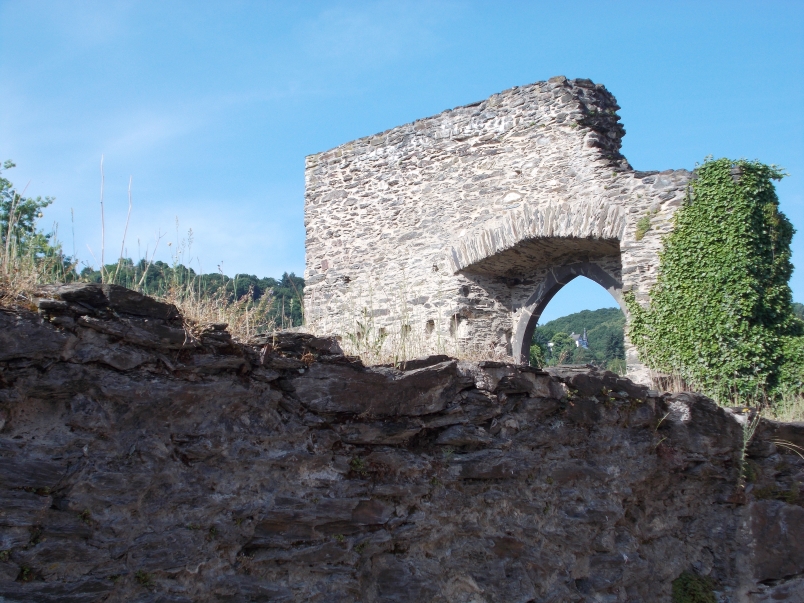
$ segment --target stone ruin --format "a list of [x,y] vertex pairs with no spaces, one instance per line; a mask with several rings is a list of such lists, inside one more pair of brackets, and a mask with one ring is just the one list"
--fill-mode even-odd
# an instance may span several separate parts
[[[335,341],[300,333],[268,334],[248,343],[236,342],[221,325],[192,328],[173,307],[113,285],[75,284],[43,288],[23,309],[0,308],[0,603],[295,603],[668,602],[676,581],[695,579],[703,600],[724,603],[804,603],[804,460],[794,448],[804,446],[804,423],[778,423],[723,409],[697,393],[660,394],[612,373],[581,367],[538,368],[494,362],[467,362],[436,356],[407,363],[404,369],[363,366],[359,359],[343,355]],[[745,425],[757,427],[747,442]]]
[[[348,334],[368,327],[383,333],[416,334],[424,353],[443,352],[445,342],[527,362],[532,334],[542,311],[559,289],[578,276],[584,276],[606,288],[628,317],[622,294],[629,290],[644,304],[655,281],[662,236],[671,229],[671,216],[683,202],[691,173],[685,170],[635,171],[619,151],[625,131],[619,121],[617,100],[603,86],[586,79],[559,78],[510,89],[484,100],[357,140],[306,158],[306,238],[305,304],[307,321],[314,331]],[[626,337],[628,376],[646,383],[648,374]],[[638,233],[637,222],[650,220],[650,230]]]

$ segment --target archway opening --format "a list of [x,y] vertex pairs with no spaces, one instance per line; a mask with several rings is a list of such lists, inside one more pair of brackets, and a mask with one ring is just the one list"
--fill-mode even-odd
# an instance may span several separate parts
[[539,315],[534,317],[535,323],[530,342],[529,359],[531,365],[552,366],[561,364],[592,365],[621,374],[626,372],[624,337],[625,315],[620,305],[620,301],[600,284],[585,276],[577,276],[563,284],[559,284],[543,305]]

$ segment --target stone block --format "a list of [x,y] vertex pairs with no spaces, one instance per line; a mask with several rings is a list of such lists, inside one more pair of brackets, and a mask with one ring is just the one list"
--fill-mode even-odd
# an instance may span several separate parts
[[760,582],[794,576],[804,572],[804,549],[801,545],[804,541],[804,508],[779,501],[761,500],[752,503],[750,507],[751,515],[751,529],[755,543],[752,552],[755,579]]

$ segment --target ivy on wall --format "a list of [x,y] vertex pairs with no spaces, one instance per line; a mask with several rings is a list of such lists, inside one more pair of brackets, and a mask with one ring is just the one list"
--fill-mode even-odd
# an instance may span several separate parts
[[722,401],[774,392],[802,378],[802,369],[795,366],[796,356],[802,356],[802,322],[794,316],[789,280],[793,270],[790,245],[795,229],[780,210],[773,182],[785,175],[778,168],[750,160],[708,159],[694,171],[685,205],[675,213],[675,228],[664,240],[657,283],[651,291],[649,306],[642,307],[630,293],[625,296],[631,316],[629,334],[643,361],[653,369],[681,376],[687,383]]

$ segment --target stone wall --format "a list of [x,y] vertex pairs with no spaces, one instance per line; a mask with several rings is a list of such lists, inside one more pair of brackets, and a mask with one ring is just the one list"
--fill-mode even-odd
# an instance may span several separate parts
[[282,334],[246,345],[233,342],[222,325],[188,329],[173,308],[117,287],[66,286],[43,291],[34,311],[0,309],[0,603],[265,601],[443,603],[669,601],[673,581],[687,571],[699,577],[725,602],[804,602],[804,510],[798,488],[804,480],[804,461],[779,443],[804,444],[804,425],[762,421],[743,458],[745,415],[732,413],[695,394],[662,395],[612,374],[574,368],[547,373],[521,366],[430,357],[398,369],[365,366],[341,354],[335,342],[298,334]]
[[[358,333],[366,328],[415,334],[422,353],[472,347],[486,354],[522,357],[539,314],[554,293],[574,274],[585,274],[608,289],[620,305],[622,290],[633,290],[643,304],[655,279],[661,235],[670,229],[670,217],[684,199],[688,171],[636,172],[619,152],[623,131],[615,99],[602,85],[561,77],[502,92],[478,103],[454,109],[307,157],[305,215],[307,255],[305,302],[307,324],[316,332]],[[637,356],[627,344],[630,375],[645,380]],[[635,235],[637,221],[648,215],[653,226],[639,242]]]

